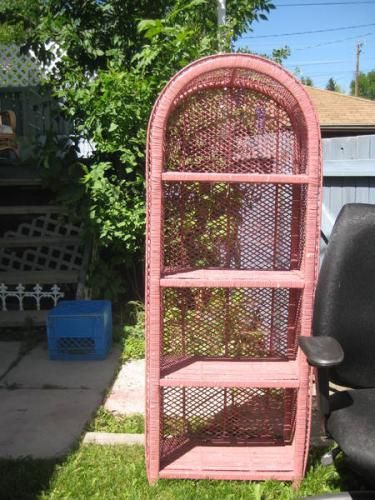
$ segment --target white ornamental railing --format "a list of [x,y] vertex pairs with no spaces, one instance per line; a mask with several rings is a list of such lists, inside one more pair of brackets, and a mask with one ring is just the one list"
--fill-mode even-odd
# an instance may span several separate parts
[[19,310],[24,311],[24,303],[25,299],[33,299],[35,302],[36,310],[41,310],[41,300],[52,300],[54,306],[56,306],[59,299],[63,298],[64,294],[58,285],[54,284],[50,289],[44,290],[40,284],[36,284],[31,290],[27,290],[26,285],[20,284],[14,287],[1,283],[0,286],[0,298],[2,311],[7,311],[7,301],[14,298],[18,300]]

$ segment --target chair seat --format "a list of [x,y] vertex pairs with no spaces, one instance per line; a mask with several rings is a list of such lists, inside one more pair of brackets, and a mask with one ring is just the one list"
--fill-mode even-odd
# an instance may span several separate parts
[[331,413],[327,421],[327,429],[332,438],[337,442],[344,453],[350,466],[372,484],[375,484],[375,388],[369,389],[361,389],[339,392],[330,397],[330,403]]

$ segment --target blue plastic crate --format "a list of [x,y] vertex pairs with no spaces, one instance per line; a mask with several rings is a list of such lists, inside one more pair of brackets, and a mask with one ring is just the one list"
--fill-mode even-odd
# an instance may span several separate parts
[[112,343],[112,319],[111,302],[104,300],[95,300],[91,301],[79,300],[77,301],[62,301],[56,307],[49,311],[47,322],[48,344],[49,358],[53,360],[93,360],[104,359],[108,353]]

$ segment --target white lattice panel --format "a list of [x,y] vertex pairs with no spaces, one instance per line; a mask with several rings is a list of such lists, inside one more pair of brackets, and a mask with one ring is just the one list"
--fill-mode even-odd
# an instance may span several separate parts
[[16,231],[9,231],[4,234],[4,238],[10,238],[8,239],[31,237],[46,238],[46,246],[42,246],[20,250],[5,248],[0,248],[0,271],[47,271],[51,270],[62,271],[73,271],[80,270],[82,266],[83,254],[79,243],[70,243],[67,245],[48,245],[48,238],[59,236],[70,238],[79,236],[80,232],[80,227],[63,221],[57,214],[47,214],[42,216],[34,218],[31,223],[24,223],[20,224]]
[[13,45],[0,45],[0,87],[13,87],[32,86],[36,85],[40,82],[42,74],[39,64],[31,55],[25,54],[20,54],[19,46]]

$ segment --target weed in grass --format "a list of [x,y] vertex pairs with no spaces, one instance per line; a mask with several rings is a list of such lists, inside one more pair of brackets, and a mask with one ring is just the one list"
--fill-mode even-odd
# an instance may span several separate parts
[[322,456],[328,449],[322,448],[317,448],[310,451],[308,466],[308,471],[300,489],[300,495],[303,496],[322,493],[327,493],[332,491],[355,490],[359,490],[364,487],[361,480],[345,466],[342,457],[338,457],[335,462],[335,466],[325,466],[321,465],[320,460]]
[[117,416],[101,407],[98,411],[95,418],[90,424],[88,430],[94,432],[126,433],[144,433],[144,419],[143,415],[138,414],[123,416]]
[[113,330],[113,341],[119,343],[122,347],[122,360],[125,361],[133,359],[142,359],[145,355],[144,320],[145,316],[143,303],[138,301],[131,301],[127,303],[125,310],[125,325],[114,325]]
[[143,359],[145,355],[145,344],[144,339],[138,338],[134,338],[131,333],[125,339],[125,344],[123,350],[122,359],[125,361],[135,359]]
[[129,308],[127,324],[123,327],[123,339],[122,360],[136,359],[140,359],[144,358],[145,352],[144,330],[145,320],[144,305],[140,302],[129,302],[127,306]]

